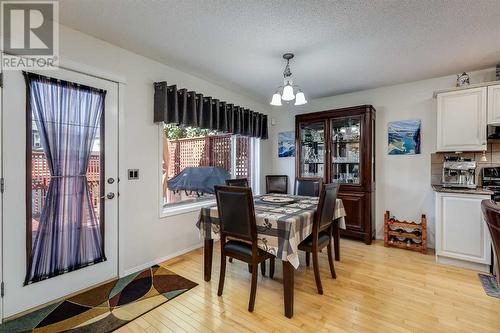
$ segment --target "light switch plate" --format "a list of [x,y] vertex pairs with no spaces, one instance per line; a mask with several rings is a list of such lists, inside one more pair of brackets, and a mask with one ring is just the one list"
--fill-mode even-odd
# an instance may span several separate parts
[[128,179],[131,180],[138,180],[139,178],[139,169],[128,169]]

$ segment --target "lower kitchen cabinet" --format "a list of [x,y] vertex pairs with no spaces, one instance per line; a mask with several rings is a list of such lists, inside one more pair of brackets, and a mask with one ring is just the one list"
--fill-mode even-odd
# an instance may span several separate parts
[[481,200],[490,199],[490,195],[485,195],[436,192],[436,261],[443,264],[448,264],[483,271],[488,271],[491,260],[491,242],[488,229],[483,219],[481,208]]

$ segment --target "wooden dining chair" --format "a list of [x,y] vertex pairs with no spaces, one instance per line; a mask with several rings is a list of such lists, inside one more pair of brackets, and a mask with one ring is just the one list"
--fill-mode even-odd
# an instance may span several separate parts
[[[258,248],[257,229],[252,189],[243,187],[214,186],[220,222],[221,265],[218,292],[218,296],[222,296],[224,284],[226,265],[226,257],[237,259],[252,265],[252,273],[250,297],[248,311],[252,312],[255,304],[258,264],[263,262],[268,259],[271,259],[270,277],[272,278],[274,274],[274,260],[275,256],[265,251]],[[227,237],[231,238],[229,241]]]
[[320,195],[318,206],[313,222],[313,229],[312,234],[299,244],[298,249],[306,252],[306,255],[311,254],[313,259],[313,267],[317,289],[319,294],[323,294],[323,290],[320,277],[318,257],[318,253],[325,247],[327,247],[329,265],[332,278],[336,278],[332,253],[332,234],[333,220],[336,199],[338,190],[338,184],[325,184]]
[[319,197],[321,189],[323,182],[322,178],[299,178],[298,176],[295,180],[294,189],[294,195],[307,196]]
[[[225,182],[226,186],[241,187],[249,187],[247,178],[237,178],[235,179],[227,179]],[[266,267],[265,262],[264,262],[262,263],[261,264],[261,270],[263,275],[265,275]],[[248,269],[251,274],[252,267],[251,264],[248,264]],[[228,262],[232,263],[234,259],[230,257]]]
[[276,193],[287,194],[288,192],[288,176],[286,175],[266,175],[266,193]]
[[249,187],[248,180],[247,178],[238,178],[236,179],[227,179],[225,182],[226,186],[230,186],[245,187]]

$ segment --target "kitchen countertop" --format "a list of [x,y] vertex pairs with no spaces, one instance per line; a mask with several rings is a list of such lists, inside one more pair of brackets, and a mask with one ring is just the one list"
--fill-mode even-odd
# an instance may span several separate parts
[[486,189],[481,188],[483,187],[477,187],[476,189],[462,188],[456,188],[444,187],[440,185],[432,185],[433,190],[437,192],[450,193],[462,193],[466,194],[487,195],[492,195],[493,191]]

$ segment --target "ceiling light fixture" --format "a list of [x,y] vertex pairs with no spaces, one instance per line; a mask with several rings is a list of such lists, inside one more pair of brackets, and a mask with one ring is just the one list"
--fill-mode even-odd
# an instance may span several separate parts
[[286,102],[290,102],[295,100],[294,105],[302,105],[308,103],[303,92],[298,86],[293,84],[292,74],[290,70],[289,61],[294,57],[294,53],[286,53],[282,55],[286,62],[286,66],[283,73],[283,85],[278,87],[277,91],[273,95],[270,104],[274,106],[279,106],[283,105],[282,100]]

